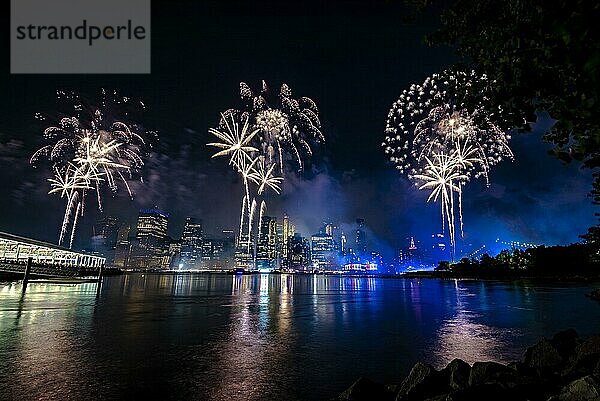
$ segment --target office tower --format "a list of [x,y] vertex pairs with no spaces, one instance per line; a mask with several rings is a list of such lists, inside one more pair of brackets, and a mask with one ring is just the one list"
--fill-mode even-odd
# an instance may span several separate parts
[[183,269],[189,269],[198,268],[202,257],[203,237],[202,223],[194,218],[188,217],[186,219],[181,239],[181,264]]
[[226,264],[231,262],[232,260],[235,248],[235,235],[233,230],[226,229],[222,231],[221,236],[222,240],[220,248],[218,257],[221,264]]
[[120,268],[124,268],[128,267],[131,249],[131,244],[129,238],[131,229],[131,225],[122,225],[119,229],[117,233],[115,252],[113,262],[113,266]]
[[140,268],[161,268],[163,265],[163,258],[168,252],[167,233],[168,219],[168,215],[156,209],[144,209],[139,211],[136,236],[138,244],[134,253],[135,267]]
[[289,244],[290,234],[290,227],[289,216],[285,213],[283,217],[282,234],[282,256],[285,261],[288,257]]
[[275,267],[276,257],[277,233],[277,225],[276,218],[268,216],[263,216],[260,225],[260,234],[257,240],[256,249],[256,259],[259,269],[269,269]]
[[201,266],[204,268],[210,267],[210,263],[213,259],[214,255],[214,244],[216,240],[212,238],[205,237],[202,242],[201,249]]
[[312,271],[311,261],[310,246],[309,241],[298,233],[295,233],[289,240],[289,257],[288,262],[289,268],[298,271]]
[[330,222],[324,222],[323,226],[323,230],[327,235],[332,236],[333,236],[334,225]]
[[169,264],[169,269],[174,270],[178,270],[182,268],[181,259],[181,244],[182,244],[181,240],[171,240],[169,246],[168,252],[169,256],[168,260]]
[[325,232],[321,231],[311,237],[311,259],[314,268],[321,270],[331,270],[335,265],[336,254],[333,237]]
[[119,224],[116,217],[109,216],[105,216],[96,221],[93,227],[93,231],[92,244],[95,251],[100,253],[110,259],[113,257],[115,247],[117,239],[117,235],[119,228]]
[[202,246],[201,268],[211,270],[230,270],[233,266],[233,260],[235,245],[235,237],[232,230],[223,230],[220,236],[213,238],[208,237],[204,235]]
[[358,255],[366,253],[367,249],[367,244],[366,233],[364,229],[365,225],[365,220],[361,218],[356,220],[357,227],[356,232],[356,242],[355,251]]

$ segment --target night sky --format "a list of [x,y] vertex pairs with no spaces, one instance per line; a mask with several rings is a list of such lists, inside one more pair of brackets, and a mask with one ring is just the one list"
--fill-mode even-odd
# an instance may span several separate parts
[[[216,124],[220,111],[239,105],[239,81],[244,81],[257,90],[263,78],[274,91],[285,81],[297,96],[308,96],[317,102],[327,142],[304,177],[287,176],[282,197],[272,198],[268,214],[280,216],[286,210],[304,236],[316,232],[324,218],[351,226],[358,216],[366,219],[372,244],[383,252],[404,245],[408,235],[423,238],[440,229],[438,205],[425,205],[426,195],[417,191],[386,162],[380,145],[388,109],[406,86],[454,63],[453,49],[428,47],[422,43],[423,35],[435,29],[437,18],[434,10],[409,22],[409,12],[396,2],[345,2],[341,5],[298,2],[277,9],[264,2],[246,2],[247,6],[221,1],[152,1],[152,75],[9,75],[9,36],[5,34],[0,67],[0,189],[0,230],[55,242],[64,209],[63,200],[47,196],[49,169],[32,169],[28,160],[35,149],[42,145],[42,128],[34,118],[35,112],[56,113],[56,89],[74,90],[91,98],[102,88],[118,89],[121,93],[144,101],[149,108],[143,125],[159,131],[159,138],[144,171],[145,184],[135,184],[135,201],[122,194],[106,201],[106,212],[134,222],[138,209],[156,205],[170,214],[170,235],[179,237],[185,216],[201,217],[208,233],[237,226],[241,185],[224,160],[210,160],[208,128]],[[517,160],[504,162],[493,170],[489,189],[481,182],[472,182],[466,189],[464,210],[466,242],[479,243],[497,238],[549,244],[574,242],[595,220],[590,198],[591,173],[574,164],[566,166],[546,153],[551,147],[541,141],[541,133],[551,118],[542,114],[533,134],[517,135],[510,141]],[[78,235],[78,245],[85,246],[98,213],[89,208]]]

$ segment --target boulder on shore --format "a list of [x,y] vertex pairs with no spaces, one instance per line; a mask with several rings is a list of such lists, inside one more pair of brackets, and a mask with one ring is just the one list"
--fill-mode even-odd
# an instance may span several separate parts
[[572,382],[565,386],[557,397],[552,397],[551,401],[600,401],[600,382],[592,376],[586,376]]
[[566,361],[570,358],[574,351],[577,346],[580,342],[579,336],[575,330],[571,328],[557,333],[554,336],[551,341],[552,344],[557,350],[563,359]]
[[469,386],[469,378],[471,370],[471,366],[463,360],[459,359],[454,359],[444,368],[442,372],[448,377],[448,384],[451,390],[455,391],[463,389]]
[[504,365],[494,362],[475,362],[472,367],[469,378],[469,386],[473,387],[486,384],[498,384],[506,388],[515,387],[518,383],[517,379],[518,375],[516,371]]
[[435,369],[430,365],[422,362],[418,362],[413,367],[408,375],[401,385],[396,400],[422,400],[446,393],[449,390],[442,374]]
[[382,385],[361,377],[336,399],[340,401],[392,401],[490,401],[497,400],[526,401],[600,401],[600,335],[581,340],[574,329],[558,332],[551,340],[543,339],[527,350],[522,361],[514,362],[508,365],[492,362],[476,362],[471,366],[466,362],[456,358],[439,371],[429,364],[421,362],[416,363],[400,385]]
[[596,366],[600,361],[600,336],[594,336],[578,344],[570,357],[568,365],[563,372],[563,376],[567,378],[572,378],[582,377],[588,374],[591,374]]
[[548,340],[544,339],[533,346],[527,349],[524,360],[525,364],[530,368],[541,374],[553,372],[557,371],[563,363],[563,359],[553,343]]

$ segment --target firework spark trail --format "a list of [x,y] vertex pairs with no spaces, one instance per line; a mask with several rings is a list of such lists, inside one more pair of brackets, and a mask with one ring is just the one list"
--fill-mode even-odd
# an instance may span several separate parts
[[[73,207],[78,203],[78,191],[84,191],[87,189],[92,189],[91,184],[91,178],[87,175],[82,175],[80,170],[74,164],[68,164],[63,174],[59,168],[54,168],[55,174],[54,178],[48,179],[51,189],[48,194],[59,193],[61,198],[66,197],[67,199],[64,217],[59,236],[59,245],[61,245],[67,230]],[[100,181],[102,178],[94,176],[95,180]]]
[[61,245],[65,236],[67,232],[71,214],[73,210],[74,205],[79,203],[77,203],[78,192],[74,192],[73,194],[70,194],[68,198],[62,225],[61,226],[61,230],[60,232],[58,245]]
[[69,248],[71,249],[74,241],[78,218],[81,208],[82,204],[81,202],[76,204],[78,205],[77,206],[74,218],[69,244]]
[[256,204],[256,199],[252,199],[252,203],[250,209],[250,211],[248,217],[248,233],[247,231],[248,239],[248,245],[247,243],[248,248],[247,251],[250,252],[250,246],[252,229],[252,225],[256,208],[257,202]]
[[453,252],[455,248],[455,240],[454,193],[461,194],[461,188],[455,184],[467,178],[460,170],[460,166],[456,163],[456,158],[443,154],[434,154],[432,158],[425,157],[427,164],[423,174],[417,174],[414,178],[422,182],[418,189],[423,190],[432,190],[426,202],[441,200],[440,201],[441,206],[442,220],[447,220],[450,242]]
[[[131,198],[134,196],[123,172],[127,172],[129,177],[143,167],[147,144],[141,133],[156,135],[151,131],[147,131],[135,124],[129,124],[119,119],[113,118],[114,112],[120,112],[128,118],[130,113],[127,109],[131,107],[145,109],[144,103],[131,101],[128,97],[119,97],[116,91],[110,92],[102,90],[98,107],[86,104],[78,95],[61,91],[57,92],[59,98],[70,103],[73,115],[61,118],[56,125],[52,125],[44,129],[43,136],[45,140],[51,142],[33,153],[30,163],[35,164],[45,158],[52,164],[54,169],[72,173],[75,178],[86,182],[85,187],[72,189],[59,237],[59,245],[63,240],[72,215],[74,219],[70,243],[72,245],[75,235],[78,217],[84,215],[87,191],[95,191],[99,210],[103,210],[102,190],[104,185],[112,192],[118,192],[118,182],[122,183]],[[74,214],[69,209],[76,207],[78,212]],[[41,114],[37,113],[36,118],[43,121]]]
[[[261,236],[262,232],[262,222],[264,214],[266,211],[266,201],[262,200],[260,205],[260,209],[258,221],[258,230],[257,241],[260,241]],[[255,259],[254,263],[256,263],[256,247],[255,245],[254,258]]]
[[382,144],[385,153],[398,171],[404,174],[421,189],[432,189],[428,201],[440,198],[442,217],[442,230],[448,225],[451,249],[455,248],[455,212],[456,206],[461,235],[464,235],[463,212],[463,189],[472,178],[484,177],[487,185],[491,168],[506,158],[514,159],[508,144],[509,137],[500,126],[505,120],[502,108],[492,108],[489,95],[494,83],[489,81],[485,75],[479,75],[472,71],[447,70],[425,79],[422,84],[413,84],[401,94],[388,113],[384,140]]
[[239,237],[237,238],[241,238],[243,231],[244,211],[245,213],[247,199],[245,195],[244,194],[242,201],[240,217],[240,224]]

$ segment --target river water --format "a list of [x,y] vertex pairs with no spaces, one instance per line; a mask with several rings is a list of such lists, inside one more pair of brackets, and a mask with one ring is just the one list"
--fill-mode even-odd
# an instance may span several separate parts
[[332,276],[278,275],[233,276],[216,274],[162,275],[133,275],[106,277],[98,295],[96,284],[64,285],[30,284],[23,298],[20,283],[0,283],[0,400],[160,399],[165,400],[328,400],[363,375],[382,382],[399,382],[417,360],[428,361],[439,368],[457,356],[469,362],[480,360],[507,362],[520,358],[528,345],[559,330],[573,327],[583,336],[600,333],[600,305],[584,296],[600,283],[548,283],[528,281],[499,282],[489,281],[350,278]]

